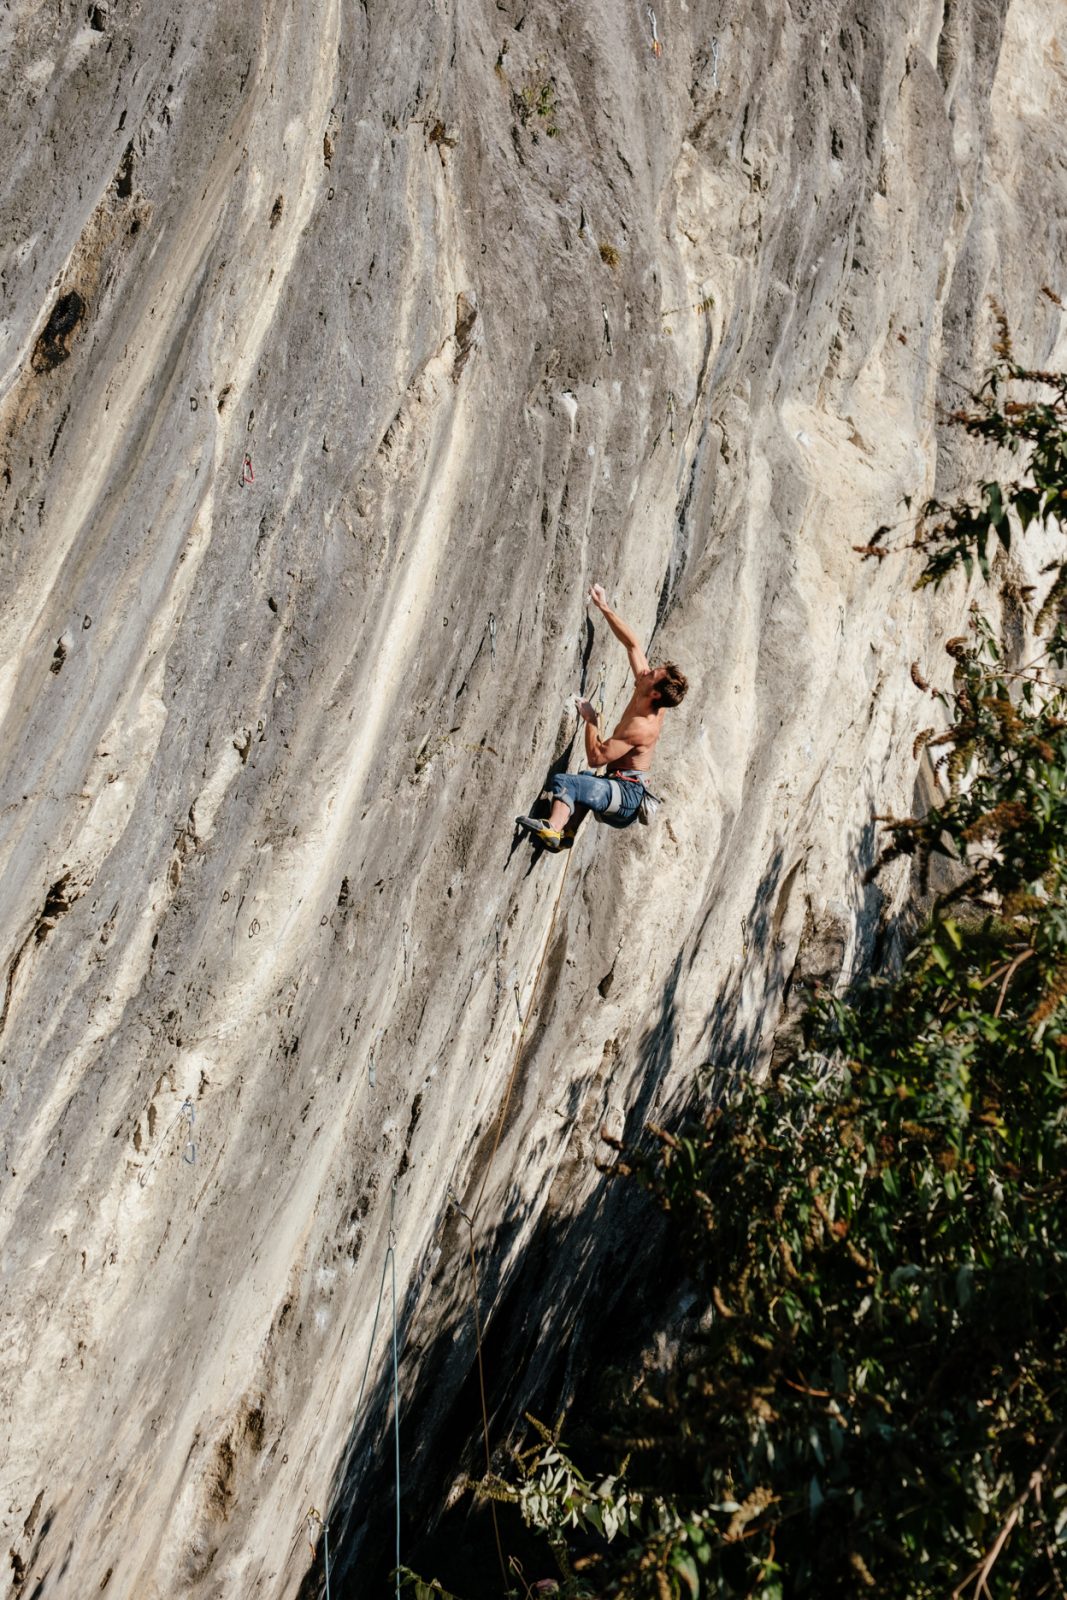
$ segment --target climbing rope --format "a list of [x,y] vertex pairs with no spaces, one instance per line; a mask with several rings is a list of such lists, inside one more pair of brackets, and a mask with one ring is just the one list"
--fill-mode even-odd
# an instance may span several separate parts
[[[552,937],[573,850],[567,856],[554,904],[547,934],[525,1012],[519,1006],[520,1028],[504,1098],[497,1121],[493,1144],[483,1176],[472,1215],[472,1223],[477,1220],[484,1196],[486,1186],[499,1146],[516,1079],[529,1019],[533,1012],[534,1006]],[[518,1004],[518,988],[516,984],[516,999]]]
[[311,1542],[311,1531],[313,1523],[317,1522],[322,1529],[324,1544],[325,1600],[330,1600],[329,1561],[328,1527],[317,1508],[313,1506],[308,1509],[305,1520],[308,1528],[308,1540],[313,1558],[315,1554],[314,1546]]
[[[399,1415],[399,1381],[395,1214],[397,1183],[394,1178],[391,1191],[389,1230],[378,1295],[367,1353],[355,1409],[357,1417],[361,1409],[369,1374],[384,1296],[387,1270],[391,1272],[391,1300],[392,1320],[391,1335],[395,1501],[395,1600],[400,1600],[401,1589],[400,1566],[400,1525],[401,1481]],[[316,1521],[323,1530],[325,1569],[325,1600],[330,1599],[328,1526],[315,1507],[310,1507],[305,1519],[309,1528]]]
[[[573,851],[568,853],[553,905],[552,914],[525,1013],[521,1008],[517,981],[515,988],[520,1027],[505,1093],[497,1119],[492,1147],[482,1177],[473,1211],[468,1214],[461,1205],[452,1184],[448,1186],[449,1199],[468,1227],[473,1309],[482,1418],[483,1438],[487,1472],[491,1471],[491,1452],[479,1305],[477,1263],[474,1235],[474,1226],[481,1209],[487,1184],[499,1147],[517,1077],[529,1020],[534,1011],[541,980],[552,939]],[[506,1590],[508,1585],[508,1574],[497,1524],[495,1503],[490,1501],[499,1561]],[[604,712],[606,676],[606,664],[602,664],[595,691],[601,719]],[[497,933],[499,953],[499,923]]]
[[[447,1190],[450,1201],[468,1227],[468,1242],[472,1287],[472,1304],[476,1341],[476,1359],[478,1372],[483,1438],[487,1474],[491,1472],[491,1457],[484,1361],[479,1304],[478,1280],[473,1218],[463,1208],[451,1182]],[[489,1501],[498,1559],[506,1593],[508,1589],[508,1571],[504,1556],[495,1501]]]
[[[533,1011],[548,951],[550,947],[570,861],[569,853],[553,905],[552,916],[524,1015],[518,983],[514,984],[520,1027],[506,1091],[497,1121],[492,1150],[483,1176],[473,1214],[465,1212],[451,1183],[448,1188],[449,1198],[467,1225],[483,1436],[487,1472],[491,1471],[491,1450],[480,1313],[474,1225],[483,1200],[486,1184],[497,1154],[518,1071],[529,1019]],[[401,1476],[399,1418],[399,1376],[395,1213],[397,1186],[395,1178],[391,1190],[389,1230],[373,1323],[355,1409],[358,1417],[363,1402],[383,1303],[387,1270],[391,1275],[391,1333],[395,1501],[395,1596],[400,1600]],[[310,1526],[312,1518],[323,1528],[326,1598],[330,1600],[328,1526],[318,1512],[312,1507],[306,1516]],[[509,1582],[494,1502],[490,1502],[495,1538],[506,1591]],[[372,1046],[370,1078],[374,1085],[374,1051]],[[599,694],[603,700],[603,668]],[[499,961],[499,928],[497,924],[497,945]]]
[[[513,985],[520,1027],[504,1096],[497,1119],[492,1147],[482,1177],[473,1211],[469,1212],[463,1207],[453,1185],[449,1183],[447,1191],[449,1201],[467,1226],[471,1289],[471,1301],[474,1326],[483,1441],[486,1472],[491,1474],[492,1462],[483,1343],[481,1325],[477,1256],[474,1229],[484,1198],[486,1186],[497,1155],[517,1077],[529,1020],[535,1009],[535,1004],[562,897],[570,862],[569,852],[553,904],[552,914],[528,1001],[524,1013],[517,976]],[[489,1501],[497,1552],[505,1593],[509,1591],[509,1573],[504,1554],[495,1501]],[[497,992],[499,1000],[500,920],[496,923],[497,970]],[[597,688],[602,705],[604,690],[604,667]]]

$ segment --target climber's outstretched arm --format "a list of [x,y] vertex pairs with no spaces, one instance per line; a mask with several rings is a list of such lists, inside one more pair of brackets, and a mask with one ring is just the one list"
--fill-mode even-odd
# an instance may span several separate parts
[[606,593],[601,585],[594,585],[590,592],[589,599],[604,616],[613,633],[626,648],[631,668],[635,676],[649,671],[649,663],[637,636],[633,629],[620,618],[608,605]]

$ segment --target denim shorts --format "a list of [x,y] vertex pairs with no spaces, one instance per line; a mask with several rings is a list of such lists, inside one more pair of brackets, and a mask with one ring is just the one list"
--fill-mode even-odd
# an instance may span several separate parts
[[616,826],[624,826],[633,820],[639,808],[644,792],[642,784],[615,778],[600,777],[591,772],[584,771],[577,774],[559,773],[552,778],[549,788],[554,799],[561,799],[573,809],[579,805],[597,814],[600,820]]

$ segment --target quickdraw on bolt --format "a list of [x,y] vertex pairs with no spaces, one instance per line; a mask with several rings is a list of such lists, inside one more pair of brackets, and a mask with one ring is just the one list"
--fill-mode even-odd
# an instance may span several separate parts
[[197,1154],[197,1144],[191,1137],[195,1121],[195,1108],[190,1100],[186,1099],[181,1108],[181,1114],[185,1116],[188,1124],[188,1131],[190,1136],[183,1151],[182,1159],[185,1164],[195,1165]]
[[316,1556],[316,1550],[312,1537],[314,1525],[317,1524],[321,1531],[324,1543],[324,1556],[325,1588],[326,1600],[330,1600],[330,1567],[328,1527],[321,1514],[313,1505],[305,1515],[306,1532],[309,1548],[313,1561]]

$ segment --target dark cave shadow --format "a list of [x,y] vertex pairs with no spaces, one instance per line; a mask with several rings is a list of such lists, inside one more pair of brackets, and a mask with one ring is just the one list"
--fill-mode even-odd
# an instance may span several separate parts
[[[664,1221],[637,1185],[602,1173],[573,1212],[521,1195],[516,1185],[490,1226],[476,1225],[478,1297],[493,1470],[507,1470],[508,1450],[527,1434],[526,1412],[553,1425],[579,1395],[608,1401],[658,1330],[669,1329],[688,1302],[664,1240]],[[485,1463],[467,1226],[453,1201],[443,1197],[433,1238],[399,1308],[401,1396],[401,1557],[403,1564],[468,1600],[495,1600],[503,1588],[488,1510],[476,1504],[463,1482],[482,1477]],[[739,935],[740,964],[707,1013],[700,1053],[704,1060],[661,1116],[670,1123],[699,1097],[720,1093],[751,1070],[764,1044],[764,1030],[801,979],[787,965],[778,927],[803,857],[787,868],[780,847],[768,862]],[[331,1546],[331,1597],[347,1597],[391,1590],[395,1510],[392,1450],[392,1375],[388,1357],[388,1291],[375,1356],[378,1374],[352,1427],[327,1514]],[[678,1049],[679,985],[693,964],[678,952],[662,984],[654,1018],[637,1043],[623,1140],[631,1146],[649,1138],[645,1125]],[[517,1510],[503,1506],[500,1518],[505,1553],[520,1559],[527,1582],[554,1575],[546,1546],[523,1529]],[[883,891],[865,883],[859,910],[858,944],[872,960],[893,946],[897,919],[886,919]],[[563,1431],[586,1470],[614,1470],[602,1441]],[[850,846],[850,860],[859,879],[876,856],[876,826],[872,817]],[[588,1130],[584,1156],[569,1142],[560,1152],[558,1174],[575,1160],[612,1159],[609,1148]],[[325,1591],[321,1552],[298,1590],[300,1600],[317,1600]],[[547,1020],[525,1047],[519,1074],[538,1070]],[[577,1081],[569,1086],[563,1115],[573,1126],[589,1088]],[[434,1328],[419,1323],[419,1301],[432,1280]],[[549,962],[553,971],[564,958],[563,937]],[[532,1228],[520,1256],[513,1255],[516,1238]],[[588,1179],[578,1171],[570,1191]],[[352,1354],[361,1367],[367,1351]]]
[[[494,1471],[508,1472],[508,1450],[528,1435],[527,1411],[552,1426],[584,1386],[586,1373],[634,1359],[651,1330],[650,1310],[662,1311],[664,1293],[671,1293],[670,1264],[658,1248],[661,1220],[635,1185],[604,1176],[585,1204],[571,1216],[543,1213],[519,1259],[508,1261],[516,1232],[528,1218],[528,1206],[515,1206],[477,1241],[482,1345]],[[456,1486],[484,1475],[485,1457],[466,1224],[448,1207],[437,1232],[448,1240],[433,1275],[451,1274],[447,1312],[430,1338],[421,1335],[411,1322],[420,1293],[414,1282],[400,1306],[401,1562],[467,1600],[499,1600],[502,1584],[488,1510]],[[330,1532],[330,1589],[335,1600],[390,1591],[394,1563],[395,1511],[391,1372],[387,1324],[378,1331],[381,1371],[363,1406],[326,1519]],[[529,1579],[554,1575],[546,1544],[524,1531],[517,1509],[502,1507],[500,1517],[505,1553],[517,1555]],[[317,1600],[325,1591],[321,1545],[298,1590],[299,1600]],[[404,1398],[405,1372],[418,1362],[416,1393]]]
[[[781,845],[776,848],[759,882],[749,911],[738,928],[738,954],[732,971],[709,1010],[701,1037],[702,1060],[697,1070],[697,1090],[714,1104],[737,1089],[764,1059],[773,1071],[803,1047],[805,1015],[820,992],[854,993],[874,976],[897,971],[915,924],[915,884],[896,912],[871,871],[879,854],[879,833],[873,797],[869,791],[870,816],[848,842],[846,854],[851,882],[859,888],[859,898],[850,905],[850,920],[836,923],[827,916],[817,926],[808,903],[796,952],[789,956],[780,930],[805,857],[801,855],[787,870]],[[848,978],[842,968],[850,950]]]
[[[617,1180],[604,1170],[577,1209],[568,1213],[512,1187],[502,1213],[475,1230],[483,1355],[494,1469],[506,1469],[508,1448],[527,1432],[526,1411],[551,1423],[564,1413],[588,1378],[633,1359],[663,1316],[664,1297],[672,1294],[671,1263],[660,1248],[663,1221],[636,1183]],[[444,1198],[430,1246],[398,1309],[401,1387],[401,1559],[404,1564],[469,1600],[500,1596],[502,1583],[488,1511],[454,1490],[466,1477],[481,1478],[485,1465],[467,1226],[453,1201]],[[387,1288],[376,1344],[377,1376],[353,1425],[326,1516],[330,1532],[332,1598],[389,1591],[395,1515]],[[683,965],[679,955],[663,983],[656,1017],[639,1041],[625,1137],[638,1138],[676,1044],[676,992]],[[517,1510],[504,1507],[505,1548],[521,1560],[529,1581],[553,1574],[546,1546],[524,1531]],[[298,1589],[299,1600],[325,1594],[321,1541],[318,1556]],[[417,1324],[417,1306],[431,1275],[435,1291],[435,1328],[428,1332]],[[573,1119],[588,1088],[577,1083],[570,1090],[565,1116]],[[542,1207],[520,1255],[513,1254],[517,1236],[531,1223],[534,1207]],[[560,1167],[593,1155],[577,1156],[570,1141],[561,1150]],[[415,1362],[419,1371],[413,1394],[403,1395]],[[614,1159],[608,1145],[592,1141],[599,1158]],[[364,1348],[352,1354],[362,1367]]]

